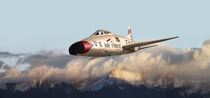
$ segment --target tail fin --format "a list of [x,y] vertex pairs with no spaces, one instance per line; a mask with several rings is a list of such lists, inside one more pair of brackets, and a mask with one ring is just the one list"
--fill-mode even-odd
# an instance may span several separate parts
[[133,39],[132,37],[131,26],[129,23],[128,35],[128,38]]

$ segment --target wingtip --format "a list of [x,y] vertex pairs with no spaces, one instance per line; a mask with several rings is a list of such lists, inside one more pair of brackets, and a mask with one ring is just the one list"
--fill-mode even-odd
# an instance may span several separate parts
[[179,36],[174,36],[176,37],[172,37],[175,38],[179,38]]

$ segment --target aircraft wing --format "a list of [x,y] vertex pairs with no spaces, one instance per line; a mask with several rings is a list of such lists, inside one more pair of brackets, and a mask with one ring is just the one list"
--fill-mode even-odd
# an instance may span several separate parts
[[174,37],[168,38],[156,40],[147,41],[134,43],[135,44],[124,45],[123,48],[125,50],[129,50],[134,48],[137,47],[148,45],[160,42],[169,40],[174,39],[180,37],[178,36]]

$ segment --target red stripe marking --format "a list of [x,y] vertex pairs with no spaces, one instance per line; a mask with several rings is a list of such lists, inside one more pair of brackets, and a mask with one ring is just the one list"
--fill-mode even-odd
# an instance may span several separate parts
[[111,40],[109,39],[108,39],[107,42]]

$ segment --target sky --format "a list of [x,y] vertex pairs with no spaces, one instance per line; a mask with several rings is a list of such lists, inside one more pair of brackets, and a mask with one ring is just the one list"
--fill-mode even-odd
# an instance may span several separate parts
[[179,39],[164,42],[164,44],[177,48],[184,49],[191,47],[200,48],[205,40],[210,39],[210,15],[209,11],[210,7],[210,0],[137,0],[32,0],[0,0],[0,51],[7,51],[17,53],[21,53],[36,52],[43,49],[65,49],[68,51],[69,46],[73,43],[87,37],[97,30],[102,29],[108,30],[119,35],[127,36],[128,25],[131,24],[133,36],[134,40],[138,42],[147,40],[165,38],[180,35]]

